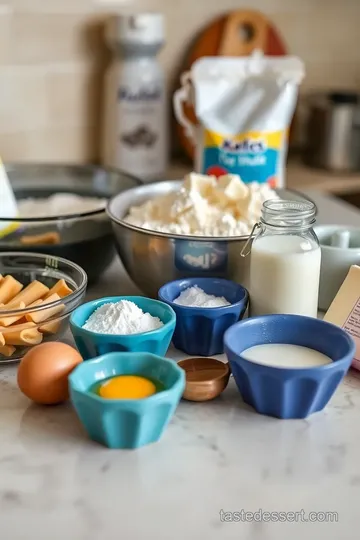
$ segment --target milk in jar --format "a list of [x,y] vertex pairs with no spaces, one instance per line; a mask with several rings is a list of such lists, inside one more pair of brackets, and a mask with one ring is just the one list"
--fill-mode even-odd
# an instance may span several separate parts
[[312,227],[315,222],[316,207],[311,201],[297,201],[271,200],[264,203],[259,225],[260,231],[254,239],[251,249],[250,272],[250,316],[278,313],[283,314],[294,314],[317,317],[321,253],[319,243]]

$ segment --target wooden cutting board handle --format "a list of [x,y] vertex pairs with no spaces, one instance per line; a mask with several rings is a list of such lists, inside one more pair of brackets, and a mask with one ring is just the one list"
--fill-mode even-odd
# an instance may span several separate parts
[[267,42],[268,28],[268,21],[262,14],[255,12],[247,12],[234,12],[227,17],[220,42],[218,53],[219,56],[248,56],[256,49],[265,50]]

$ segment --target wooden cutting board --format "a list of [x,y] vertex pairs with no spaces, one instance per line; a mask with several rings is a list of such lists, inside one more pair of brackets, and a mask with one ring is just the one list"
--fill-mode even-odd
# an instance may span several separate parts
[[[260,12],[248,10],[239,10],[217,18],[201,31],[190,48],[181,67],[180,74],[190,70],[193,63],[204,56],[247,56],[257,49],[263,50],[265,55],[280,56],[287,54],[285,45],[277,30],[269,20]],[[192,160],[194,156],[194,147],[187,137],[182,126],[177,122],[176,129],[180,145]],[[192,105],[184,105],[184,112],[191,122],[196,124],[196,119]],[[177,85],[181,81],[179,75]]]

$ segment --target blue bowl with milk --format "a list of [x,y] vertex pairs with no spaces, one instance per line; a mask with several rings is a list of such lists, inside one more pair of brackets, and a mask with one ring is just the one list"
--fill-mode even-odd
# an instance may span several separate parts
[[250,318],[237,323],[227,330],[224,337],[224,346],[235,381],[245,403],[251,405],[258,413],[284,419],[293,418],[304,418],[315,412],[320,411],[325,407],[348,370],[355,354],[355,344],[352,338],[339,327],[318,319],[297,315],[284,315],[278,314]]
[[[173,343],[176,348],[190,355],[209,356],[224,353],[223,339],[225,331],[233,324],[243,317],[248,303],[248,292],[244,287],[232,281],[224,279],[209,277],[197,277],[171,281],[160,288],[158,295],[160,300],[169,305],[176,314],[176,325],[173,337]],[[174,302],[183,292],[195,286],[199,287],[205,294],[224,298],[230,304],[220,307],[200,307],[178,304]]]

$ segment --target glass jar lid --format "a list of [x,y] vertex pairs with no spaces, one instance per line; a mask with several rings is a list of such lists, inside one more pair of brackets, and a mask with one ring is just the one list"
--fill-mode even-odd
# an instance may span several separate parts
[[277,199],[273,199],[264,202],[262,208],[260,222],[271,227],[292,228],[309,228],[314,224],[317,211],[316,205],[310,201],[294,201]]

